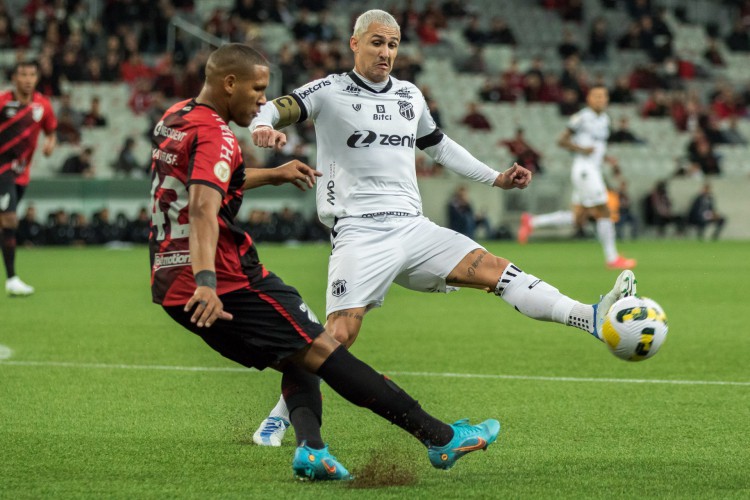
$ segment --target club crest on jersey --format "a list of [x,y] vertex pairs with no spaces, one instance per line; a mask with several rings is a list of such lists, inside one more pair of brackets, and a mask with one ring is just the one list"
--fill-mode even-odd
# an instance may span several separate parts
[[39,122],[42,118],[44,113],[44,109],[41,105],[37,104],[32,104],[32,117],[35,122]]
[[358,103],[359,104],[352,104],[352,108],[357,112],[361,110],[362,105]]
[[331,292],[333,296],[338,297],[342,296],[347,292],[346,285],[346,280],[336,280],[331,285],[332,289]]
[[399,111],[400,115],[410,121],[414,119],[415,115],[412,103],[405,101],[398,101],[399,107]]
[[8,118],[12,118],[13,117],[17,114],[17,109],[16,109],[12,107],[8,107],[5,109],[5,113]]
[[221,160],[215,164],[213,170],[215,175],[222,183],[226,183],[229,179],[231,171],[229,164],[225,161]]

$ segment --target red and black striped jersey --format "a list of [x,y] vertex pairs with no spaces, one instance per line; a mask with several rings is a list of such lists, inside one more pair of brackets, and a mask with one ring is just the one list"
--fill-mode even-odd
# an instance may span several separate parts
[[155,126],[152,135],[152,200],[150,245],[152,297],[154,302],[167,306],[186,304],[193,294],[196,287],[192,271],[189,248],[188,187],[194,184],[206,185],[220,192],[223,198],[218,216],[219,234],[216,253],[217,295],[247,287],[268,273],[259,262],[257,252],[250,236],[236,225],[235,220],[242,201],[245,172],[241,152],[235,136],[225,121],[209,106],[196,103],[194,99],[180,102],[172,106]]
[[0,92],[0,175],[10,170],[14,172],[16,176],[15,183],[24,186],[29,183],[29,175],[30,165],[37,143],[39,134],[43,129],[46,134],[52,134],[58,126],[50,101],[39,92],[34,92],[31,101],[27,104],[21,104],[17,99],[13,91]]

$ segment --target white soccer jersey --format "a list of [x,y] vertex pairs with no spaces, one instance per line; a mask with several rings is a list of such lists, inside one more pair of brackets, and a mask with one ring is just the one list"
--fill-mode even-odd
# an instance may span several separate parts
[[[438,144],[444,138],[432,118],[423,95],[414,84],[391,77],[383,89],[375,91],[353,72],[345,74],[334,74],[312,82],[295,90],[291,95],[303,111],[298,121],[313,118],[317,134],[317,167],[324,175],[317,180],[317,204],[319,219],[331,228],[335,218],[387,213],[416,215],[422,213],[422,203],[418,188],[415,169],[415,147],[422,149]],[[263,106],[258,122],[264,123],[269,111]]]
[[610,121],[609,116],[605,113],[598,113],[587,107],[571,116],[568,123],[568,127],[573,133],[572,142],[576,145],[582,147],[593,147],[594,151],[591,155],[575,154],[576,161],[583,160],[590,162],[600,167],[606,152],[607,140],[610,133]]

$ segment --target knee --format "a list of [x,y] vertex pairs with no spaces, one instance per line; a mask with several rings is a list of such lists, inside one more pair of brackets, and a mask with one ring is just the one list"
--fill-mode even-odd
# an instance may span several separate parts
[[353,344],[356,339],[358,335],[358,331],[354,331],[350,329],[344,327],[340,325],[333,325],[328,332],[331,336],[334,339],[340,344],[345,346],[347,349]]

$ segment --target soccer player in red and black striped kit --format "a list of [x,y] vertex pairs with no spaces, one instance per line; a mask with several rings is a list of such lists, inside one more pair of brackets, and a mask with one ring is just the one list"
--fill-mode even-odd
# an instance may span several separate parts
[[56,135],[57,121],[49,100],[40,93],[35,91],[38,80],[38,68],[36,62],[20,62],[14,68],[12,79],[15,89],[0,93],[0,222],[2,253],[7,276],[5,288],[9,296],[27,296],[34,292],[33,288],[22,281],[15,273],[16,231],[18,226],[17,207],[29,182],[30,165],[37,143],[40,131],[46,135],[42,150],[46,157],[51,154],[56,144]]
[[296,477],[317,480],[345,480],[352,476],[329,452],[321,437],[322,403],[318,376],[349,402],[365,407],[412,434],[426,446],[431,463],[437,468],[449,468],[464,454],[484,448],[496,440],[500,425],[495,419],[471,426],[463,420],[451,426],[427,414],[418,403],[398,386],[349,353],[316,318],[297,292],[261,264],[252,238],[235,224],[244,190],[268,184],[294,183],[300,189],[312,188],[319,172],[296,160],[272,169],[245,169],[240,148],[228,124],[232,121],[245,128],[267,100],[264,93],[269,81],[268,62],[252,48],[241,44],[228,44],[211,53],[206,65],[206,79],[199,97],[172,105],[154,129],[152,139],[152,226],[150,240],[152,297],[175,321],[199,336],[218,353],[243,365],[260,369],[271,367],[282,372],[281,386],[298,442],[292,465]]

